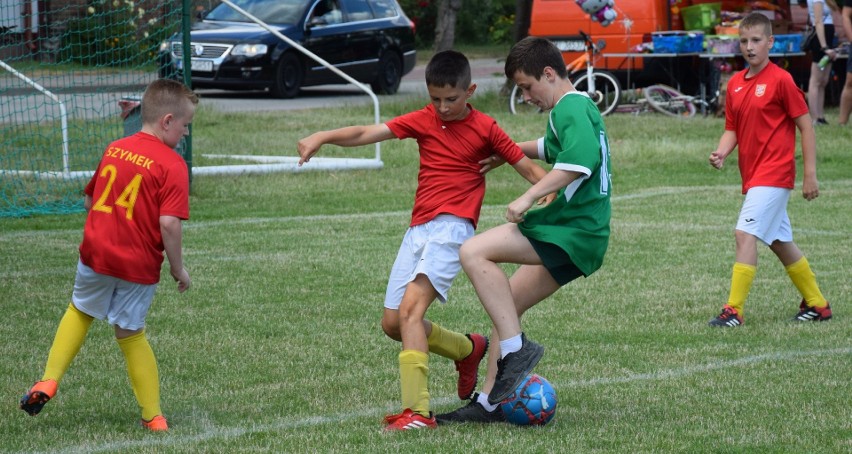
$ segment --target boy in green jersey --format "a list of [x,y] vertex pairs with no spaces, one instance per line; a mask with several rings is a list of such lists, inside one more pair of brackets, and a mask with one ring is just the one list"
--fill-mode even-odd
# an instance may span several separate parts
[[[605,127],[598,108],[586,93],[577,91],[568,79],[561,53],[550,41],[537,37],[528,37],[516,44],[508,54],[504,72],[522,89],[525,100],[550,111],[545,136],[537,140],[521,143],[521,149],[528,157],[542,159],[554,165],[552,170],[520,197],[508,205],[506,216],[508,223],[491,229],[466,241],[460,249],[461,262],[494,326],[494,335],[501,341],[489,353],[488,375],[482,392],[472,398],[469,404],[452,412],[437,416],[437,422],[494,422],[502,420],[498,404],[508,397],[531,371],[543,354],[543,347],[526,338],[520,328],[520,315],[574,279],[591,274],[601,266],[608,244],[610,229],[610,196],[609,145]],[[538,199],[555,192],[557,197],[545,207],[529,211]],[[509,279],[502,269],[500,263],[512,263],[521,265]]]

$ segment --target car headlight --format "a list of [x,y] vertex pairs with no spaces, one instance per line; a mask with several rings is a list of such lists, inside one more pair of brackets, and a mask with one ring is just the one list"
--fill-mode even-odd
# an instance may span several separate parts
[[268,46],[264,44],[241,44],[234,46],[232,51],[232,55],[240,55],[249,57],[253,57],[266,54],[268,50]]

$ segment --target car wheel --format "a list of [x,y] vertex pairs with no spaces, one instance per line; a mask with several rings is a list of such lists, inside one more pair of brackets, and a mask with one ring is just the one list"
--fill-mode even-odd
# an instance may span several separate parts
[[371,83],[371,87],[375,93],[386,94],[393,94],[397,92],[401,81],[402,73],[402,66],[400,58],[394,51],[388,51],[380,58],[378,72],[376,79]]
[[285,53],[280,59],[277,65],[273,82],[270,91],[273,96],[279,98],[292,98],[298,95],[303,79],[303,71],[301,63],[296,55],[292,53]]

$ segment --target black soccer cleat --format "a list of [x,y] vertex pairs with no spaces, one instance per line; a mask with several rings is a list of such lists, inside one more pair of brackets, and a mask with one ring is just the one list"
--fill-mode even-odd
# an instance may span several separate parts
[[726,304],[724,305],[720,315],[709,321],[708,325],[712,327],[736,327],[744,324],[743,318],[738,312],[737,310]]
[[477,400],[479,394],[475,393],[468,404],[451,412],[436,415],[437,424],[468,423],[466,422],[483,423],[492,423],[505,422],[506,420],[502,411],[499,407],[489,413]]
[[507,354],[504,358],[498,361],[497,366],[498,368],[494,385],[489,395],[488,400],[490,404],[495,405],[501,402],[511,395],[533,369],[543,355],[544,349],[542,346],[526,338],[525,334],[522,333],[522,346],[519,351]]
[[817,321],[826,321],[832,318],[832,312],[830,306],[827,301],[825,307],[811,307],[807,305],[806,300],[802,299],[799,312],[793,317],[792,321],[798,322]]

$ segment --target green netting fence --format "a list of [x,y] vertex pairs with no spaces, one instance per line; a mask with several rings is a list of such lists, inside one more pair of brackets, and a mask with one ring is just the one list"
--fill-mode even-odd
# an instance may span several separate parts
[[45,2],[34,0],[5,0],[0,3],[0,218],[75,212],[83,209],[82,192],[108,142],[140,129],[139,111],[134,109],[146,85],[157,78],[174,76],[165,74],[159,53],[160,43],[181,29],[190,0],[76,0]]

